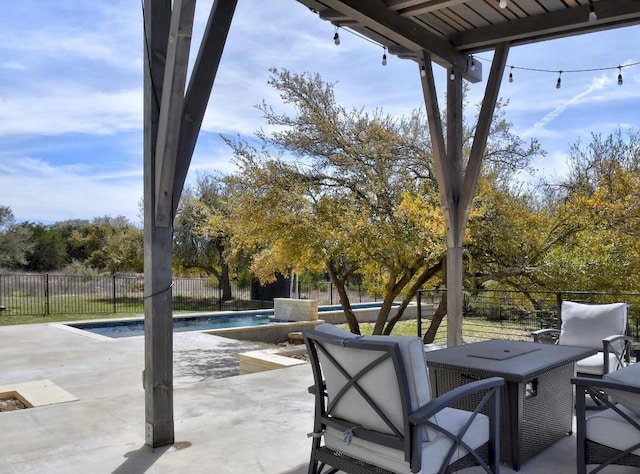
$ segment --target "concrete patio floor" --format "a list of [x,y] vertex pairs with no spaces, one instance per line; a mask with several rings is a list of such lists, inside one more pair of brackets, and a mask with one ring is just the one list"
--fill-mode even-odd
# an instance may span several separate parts
[[[306,435],[312,428],[313,398],[306,392],[313,378],[307,365],[242,376],[228,376],[235,371],[235,353],[256,348],[247,343],[199,333],[176,333],[174,339],[174,397],[175,445],[153,450],[144,445],[143,337],[112,339],[91,336],[50,324],[0,327],[0,386],[3,390],[27,382],[55,388],[50,404],[22,410],[0,413],[0,473],[131,474],[151,473],[296,474],[306,472],[310,443]],[[524,474],[575,473],[575,436],[568,436],[536,457],[524,463],[520,471]],[[638,470],[614,467],[604,472],[612,474],[627,474]],[[514,472],[505,466],[502,473]],[[474,468],[463,472],[481,472]]]

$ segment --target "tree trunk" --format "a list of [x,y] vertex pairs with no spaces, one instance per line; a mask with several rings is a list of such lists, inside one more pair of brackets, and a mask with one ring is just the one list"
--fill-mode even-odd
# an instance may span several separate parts
[[231,285],[229,275],[229,267],[227,263],[223,263],[221,268],[220,281],[220,285],[222,292],[221,298],[223,302],[228,301],[233,299]]
[[447,300],[446,296],[441,299],[438,307],[432,316],[430,325],[423,338],[423,341],[426,345],[434,342],[437,331],[443,319],[446,315],[447,311]]
[[432,266],[424,269],[422,273],[417,278],[407,292],[396,314],[392,319],[388,321],[383,333],[385,335],[390,335],[395,325],[401,318],[405,310],[423,285],[438,272],[442,270],[444,261],[442,258],[439,262]]
[[339,300],[345,314],[346,320],[352,333],[360,335],[361,334],[358,321],[351,307],[350,302],[346,288],[346,277],[343,281],[338,277],[331,265],[327,265],[328,271],[332,281],[339,295]]

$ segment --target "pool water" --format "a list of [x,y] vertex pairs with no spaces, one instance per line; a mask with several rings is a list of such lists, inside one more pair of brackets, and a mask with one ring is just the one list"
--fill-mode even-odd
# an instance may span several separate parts
[[[291,322],[287,320],[274,318],[274,309],[267,309],[262,311],[238,312],[214,315],[189,316],[173,318],[173,332],[180,332],[206,330],[212,330],[229,328],[255,326]],[[115,321],[105,321],[86,323],[73,323],[68,325],[72,327],[112,338],[118,338],[144,335],[144,320],[130,320],[126,321],[119,320]],[[359,303],[351,306],[356,309],[379,307],[381,303]],[[329,311],[336,311],[342,309],[341,305],[319,306],[318,312]]]
[[[204,316],[182,317],[173,317],[174,332],[179,332],[221,329],[235,327],[242,327],[289,322],[289,321],[275,318],[272,311],[266,311],[262,314],[244,313]],[[136,320],[134,321],[105,321],[90,323],[80,323],[68,324],[72,327],[108,337],[115,338],[138,336],[144,335],[144,320]]]

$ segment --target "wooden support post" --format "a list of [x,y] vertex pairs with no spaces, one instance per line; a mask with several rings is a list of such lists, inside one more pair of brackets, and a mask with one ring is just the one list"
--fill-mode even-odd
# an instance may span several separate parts
[[496,50],[481,109],[467,168],[463,171],[462,158],[463,120],[463,103],[462,80],[464,71],[460,71],[452,66],[447,70],[447,126],[446,149],[432,68],[431,56],[424,50],[420,66],[421,80],[431,137],[435,172],[439,186],[441,203],[445,220],[447,241],[446,273],[447,287],[447,345],[451,347],[462,344],[463,281],[463,241],[472,199],[476,189],[483,157],[498,94],[500,81],[505,67],[508,50],[508,44],[502,44]]
[[446,231],[453,234],[448,239],[447,257],[447,347],[462,345],[463,276],[462,271],[462,248],[464,231],[460,232],[460,222],[458,218],[460,211],[460,201],[462,181],[463,102],[462,73],[452,67],[447,70],[447,161],[449,168],[449,181],[447,185],[447,193],[452,201],[451,216],[451,225]]
[[174,443],[173,407],[172,339],[171,260],[171,228],[166,226],[160,227],[156,225],[155,217],[156,195],[156,150],[164,74],[171,14],[171,0],[144,0],[145,40],[144,51],[144,267],[145,353],[145,370],[143,374],[143,383],[145,391],[145,443],[153,448]]
[[144,82],[144,262],[145,368],[143,375],[145,394],[145,443],[153,448],[174,443],[173,396],[173,332],[172,309],[172,224],[222,53],[237,0],[215,0],[186,97],[185,92],[188,59],[196,0],[144,0],[145,49]]

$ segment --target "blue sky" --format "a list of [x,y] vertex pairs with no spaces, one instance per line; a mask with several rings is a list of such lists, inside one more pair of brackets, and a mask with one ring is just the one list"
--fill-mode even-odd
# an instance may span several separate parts
[[[83,2],[79,0],[23,0],[4,3],[0,26],[0,205],[10,206],[17,220],[50,223],[63,220],[122,215],[140,225],[139,204],[142,197],[142,63],[143,39],[141,1],[113,0],[106,2]],[[278,106],[278,94],[267,85],[270,67],[286,68],[293,72],[316,72],[335,85],[336,98],[347,107],[381,108],[387,113],[402,115],[424,106],[417,64],[388,55],[388,66],[381,66],[382,48],[343,30],[339,47],[333,44],[334,27],[294,0],[239,0],[238,5],[187,181],[192,182],[199,173],[232,171],[231,154],[218,135],[249,136],[265,124],[255,106],[263,100]],[[563,174],[570,145],[578,140],[588,144],[591,132],[606,135],[617,127],[640,129],[640,66],[623,68],[624,85],[617,86],[618,69],[583,73],[562,73],[562,89],[555,89],[557,74],[514,69],[514,83],[508,83],[506,73],[499,96],[511,102],[505,111],[514,131],[524,138],[538,137],[548,155],[534,164],[541,172]],[[612,67],[640,61],[640,26],[510,49],[508,65],[555,71]],[[191,57],[194,58],[212,0],[198,1]],[[482,96],[486,82],[471,85],[470,99],[473,104]],[[440,95],[444,92],[446,78],[441,68],[435,67]],[[483,61],[485,78],[490,67],[489,61]],[[489,52],[479,58],[491,59]]]

